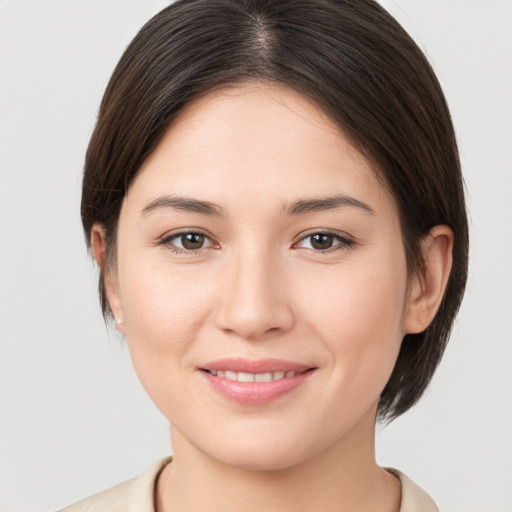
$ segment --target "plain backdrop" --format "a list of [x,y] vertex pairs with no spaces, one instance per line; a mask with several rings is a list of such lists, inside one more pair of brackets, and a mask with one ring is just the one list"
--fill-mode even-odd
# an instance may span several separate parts
[[[171,452],[167,424],[138,383],[122,340],[104,326],[96,298],[96,273],[84,245],[79,216],[80,186],[84,154],[103,91],[121,52],[145,21],[169,3],[162,0],[0,0],[0,474],[0,512],[51,511],[136,475],[155,460]],[[472,236],[470,276],[466,297],[445,357],[423,401],[409,413],[377,433],[378,462],[399,468],[431,493],[444,512],[512,512],[512,8],[509,0],[397,0],[384,3],[426,52],[436,70],[450,104],[459,141],[468,194]]]

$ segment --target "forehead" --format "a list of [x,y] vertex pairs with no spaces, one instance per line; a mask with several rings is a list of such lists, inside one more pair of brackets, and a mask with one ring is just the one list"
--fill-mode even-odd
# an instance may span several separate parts
[[370,199],[375,202],[392,201],[367,160],[350,144],[337,124],[309,99],[286,86],[256,82],[223,88],[202,96],[189,104],[173,122],[156,148],[145,162],[128,193],[128,198],[148,200],[164,193],[197,197],[228,205],[234,199],[244,198],[246,204],[260,204],[263,197],[266,204],[273,201],[282,204],[301,196],[323,196],[341,193],[366,201]]

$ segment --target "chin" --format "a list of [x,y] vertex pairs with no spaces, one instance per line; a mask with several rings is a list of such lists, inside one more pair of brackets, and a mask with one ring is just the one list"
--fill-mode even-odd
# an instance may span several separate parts
[[275,471],[289,468],[309,458],[316,451],[314,446],[308,446],[308,440],[300,436],[284,435],[285,429],[271,435],[260,430],[260,432],[240,432],[235,435],[223,435],[222,439],[205,436],[194,446],[211,458],[221,463],[234,468],[256,471]]
[[214,454],[217,461],[234,468],[252,471],[275,471],[287,469],[299,463],[303,458],[297,450],[280,450],[279,452],[260,447],[241,447],[238,449],[234,447],[226,453]]

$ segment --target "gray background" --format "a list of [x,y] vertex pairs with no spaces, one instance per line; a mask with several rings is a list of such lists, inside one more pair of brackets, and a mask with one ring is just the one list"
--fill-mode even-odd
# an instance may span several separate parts
[[[79,218],[80,181],[84,153],[104,87],[122,51],[146,19],[169,3],[162,0],[0,0],[0,349],[0,512],[20,512],[53,510],[140,473],[146,466],[171,451],[166,422],[144,393],[135,376],[121,339],[103,325],[96,298],[96,273],[86,253]],[[444,511],[463,512],[512,511],[512,171],[512,2],[505,0],[397,0],[384,3],[426,51],[433,63],[449,100],[459,140],[471,214],[471,273],[466,297],[447,353],[430,389],[418,407],[377,434],[378,462],[401,469],[431,493]]]

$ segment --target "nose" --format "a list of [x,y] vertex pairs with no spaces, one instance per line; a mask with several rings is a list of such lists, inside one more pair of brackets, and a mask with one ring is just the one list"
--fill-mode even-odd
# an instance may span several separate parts
[[269,338],[289,330],[295,322],[289,294],[289,290],[284,281],[282,266],[273,258],[261,251],[252,251],[248,250],[241,252],[233,257],[220,277],[222,282],[216,318],[217,326],[224,331],[234,333],[246,340],[259,340]]

